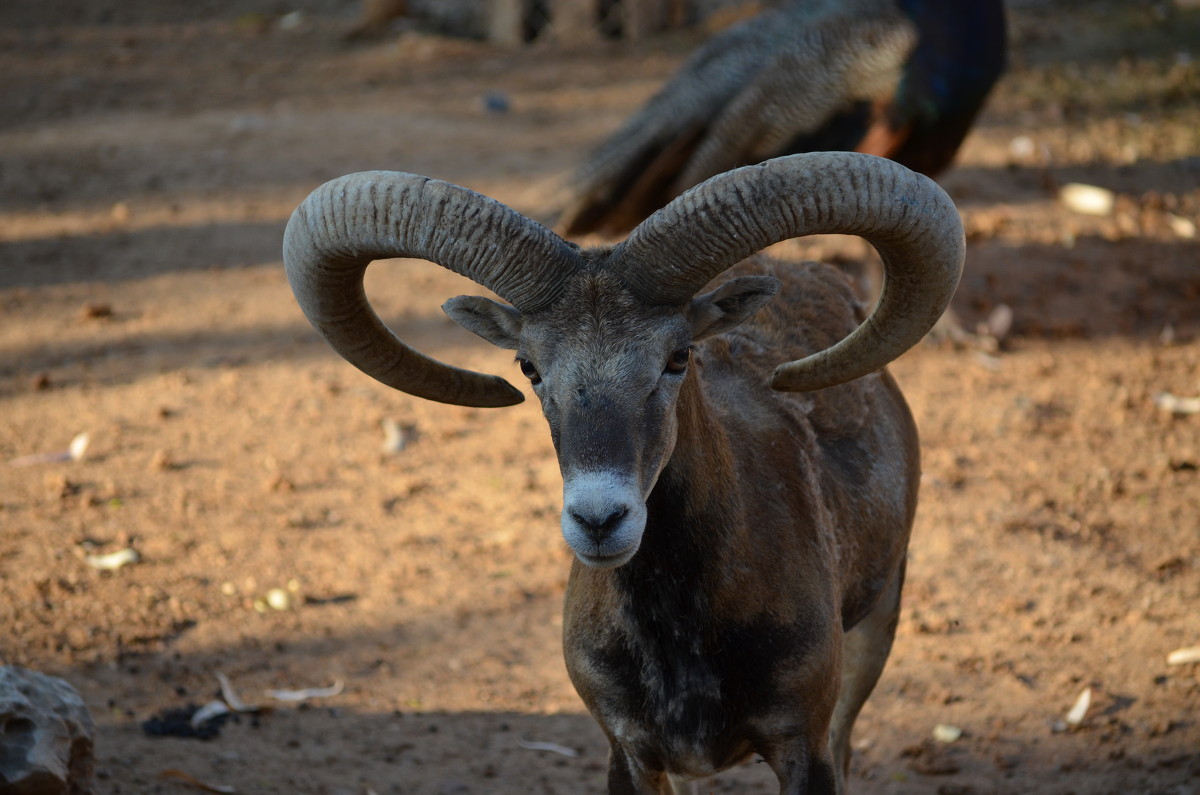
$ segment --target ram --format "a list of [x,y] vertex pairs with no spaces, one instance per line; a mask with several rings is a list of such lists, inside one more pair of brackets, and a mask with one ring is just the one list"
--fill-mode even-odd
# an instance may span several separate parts
[[[504,205],[457,186],[408,174],[369,172],[342,177],[315,190],[294,213],[285,233],[284,259],[293,290],[307,317],[339,354],[386,385],[432,400],[475,406],[514,405],[523,394],[501,378],[450,367],[406,346],[372,312],[363,289],[363,271],[374,258],[405,257],[428,259],[485,285],[509,304],[478,296],[454,297],[443,307],[457,323],[515,354],[543,407],[564,480],[562,531],[575,556],[565,598],[564,643],[568,674],[610,741],[609,792],[669,792],[677,781],[706,777],[758,753],[777,774],[784,794],[843,790],[852,724],[882,671],[892,643],[919,480],[918,442],[913,420],[885,365],[922,338],[947,306],[959,280],[965,244],[954,205],[933,182],[888,160],[862,154],[826,153],[785,157],[720,175],[689,191],[648,219],[620,245],[582,250]],[[814,233],[861,234],[882,256],[886,278],[879,302],[867,318],[839,271],[817,263],[787,264],[752,255],[777,241]]]

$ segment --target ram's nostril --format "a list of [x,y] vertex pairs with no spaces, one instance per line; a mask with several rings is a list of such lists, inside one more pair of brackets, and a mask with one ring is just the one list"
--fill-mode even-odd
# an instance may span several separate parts
[[569,512],[570,517],[575,521],[580,528],[584,530],[591,539],[598,542],[603,540],[611,534],[625,517],[629,514],[629,506],[619,506],[602,515],[591,515],[578,511],[573,510]]
[[621,506],[616,510],[607,518],[602,526],[603,529],[608,530],[612,530],[614,526],[620,522],[629,512],[628,506]]

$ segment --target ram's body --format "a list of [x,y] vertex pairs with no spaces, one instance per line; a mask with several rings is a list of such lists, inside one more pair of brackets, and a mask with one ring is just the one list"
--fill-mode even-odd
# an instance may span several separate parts
[[[780,266],[760,260],[733,269],[732,274],[769,273],[784,282],[779,297],[735,330],[699,343],[677,405],[679,426],[675,448],[647,503],[648,515],[639,553],[618,569],[595,569],[575,562],[567,594],[564,637],[568,668],[578,691],[609,737],[632,783],[648,761],[676,776],[709,776],[756,752],[781,771],[798,751],[810,756],[824,748],[829,725],[807,721],[813,711],[830,715],[838,692],[844,631],[856,626],[880,603],[885,614],[896,605],[883,591],[898,592],[919,477],[916,430],[894,380],[882,372],[813,394],[780,393],[767,387],[775,364],[824,350],[847,335],[862,321],[843,274],[823,265]],[[874,638],[880,668],[891,636]],[[818,733],[798,745],[797,731]],[[811,778],[821,782],[819,758]],[[822,694],[829,703],[813,703],[814,694]]]
[[[409,349],[378,321],[362,294],[362,271],[372,258],[419,256],[464,273],[513,303],[462,295],[444,305],[453,320],[500,347],[513,349],[543,408],[564,480],[563,534],[576,556],[566,593],[564,643],[570,677],[611,741],[610,793],[667,792],[674,780],[709,776],[753,753],[762,754],[787,794],[838,792],[848,767],[850,732],[888,657],[895,626],[919,475],[916,431],[896,384],[880,368],[920,339],[945,309],[961,272],[963,241],[957,211],[935,184],[879,157],[841,154],[785,158],[723,175],[686,194],[642,225],[621,245],[582,251],[511,210],[463,189],[411,175],[376,173],[352,175],[315,190],[289,222],[284,252],[292,287],[310,319],[341,354],[379,380],[413,394],[468,405],[508,405],[522,396],[501,379],[446,367]],[[819,264],[784,265],[749,256],[776,241],[819,231],[863,234],[879,248],[888,276],[878,306],[864,319],[843,275]],[[734,277],[703,293],[710,279],[728,271]]]

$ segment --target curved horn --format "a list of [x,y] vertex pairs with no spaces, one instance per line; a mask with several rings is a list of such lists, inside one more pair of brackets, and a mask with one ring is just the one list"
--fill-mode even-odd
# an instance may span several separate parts
[[434,401],[471,406],[504,406],[522,402],[522,393],[502,378],[453,367],[419,353],[399,339],[378,317],[368,303],[363,286],[364,271],[371,260],[395,257],[424,258],[478,282],[526,313],[547,307],[561,291],[566,277],[578,269],[578,256],[572,247],[549,230],[500,203],[459,186],[411,174],[376,171],[346,175],[316,188],[295,210],[285,229],[283,258],[290,285],[304,313],[335,351],[368,375],[393,388]]
[[845,383],[882,367],[915,344],[931,329],[951,301],[961,274],[965,250],[961,220],[952,201],[935,182],[889,160],[864,154],[824,152],[787,156],[722,174],[688,191],[643,222],[615,252],[616,266],[631,289],[648,302],[682,305],[712,279],[741,260],[778,241],[813,234],[852,234],[864,237],[880,252],[884,267],[884,284],[877,306],[857,330],[827,350],[777,367],[770,386],[782,391],[809,391]]

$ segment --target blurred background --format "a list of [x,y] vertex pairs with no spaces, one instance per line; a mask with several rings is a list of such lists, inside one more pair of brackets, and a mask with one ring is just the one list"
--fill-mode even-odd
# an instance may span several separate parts
[[[572,690],[560,658],[561,599],[571,558],[558,532],[561,480],[536,400],[502,411],[434,405],[385,389],[334,356],[301,317],[281,271],[281,233],[291,211],[318,183],[355,170],[403,170],[446,179],[492,196],[549,225],[557,222],[578,169],[704,42],[773,5],[722,0],[271,0],[70,2],[18,0],[0,6],[0,658],[68,679],[94,714],[99,792],[185,792],[201,783],[248,793],[602,793],[607,744]],[[1192,0],[1009,0],[1007,66],[941,182],[961,208],[969,244],[966,271],[948,328],[892,365],[922,430],[925,470],[901,627],[888,669],[858,723],[853,778],[858,793],[1200,792],[1200,665],[1169,654],[1200,645],[1200,248],[1200,5]],[[458,329],[437,308],[449,296],[481,289],[426,262],[382,261],[368,270],[367,289],[381,315],[407,340],[440,359],[522,381],[510,357]],[[220,718],[210,739],[161,735],[163,725],[218,696],[218,671],[247,702],[275,709]],[[782,255],[832,260],[872,290],[872,252],[858,240],[820,238],[786,244]],[[773,775],[752,763],[704,784],[703,792],[774,792]],[[340,692],[281,703],[263,691],[332,686]]]

